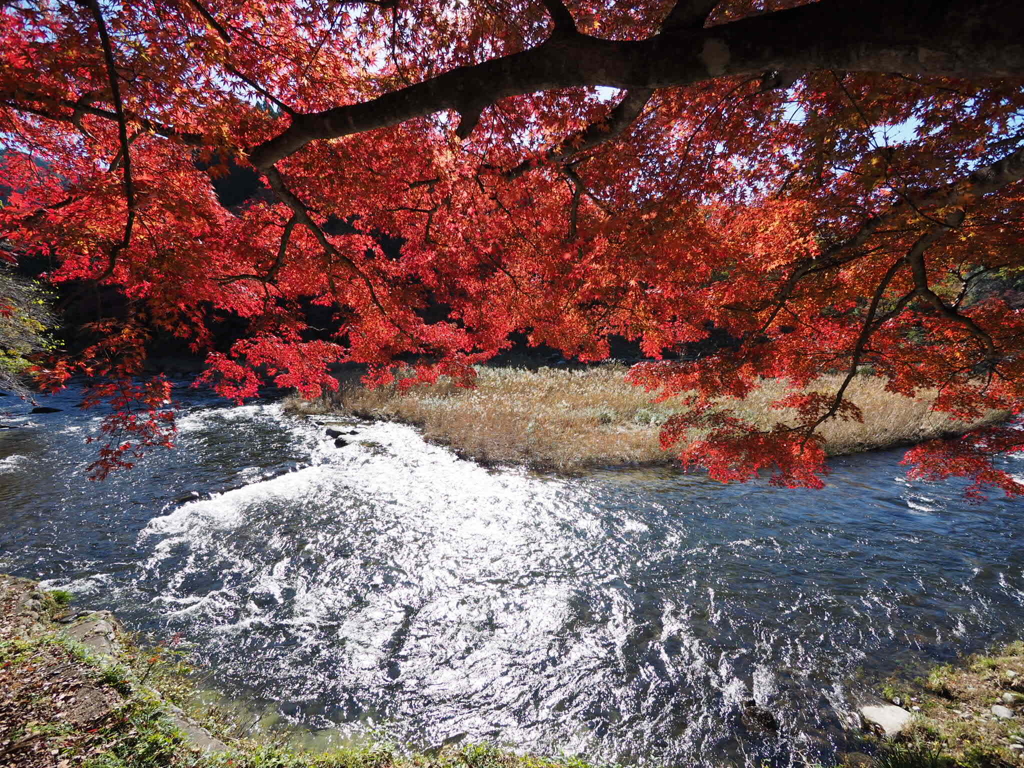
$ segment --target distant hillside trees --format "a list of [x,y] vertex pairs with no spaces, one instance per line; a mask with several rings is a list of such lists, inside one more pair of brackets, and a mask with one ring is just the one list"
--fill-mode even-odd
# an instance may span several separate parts
[[35,281],[16,275],[10,267],[0,266],[0,390],[6,390],[21,395],[27,395],[25,372],[31,366],[30,357],[53,346],[47,331],[56,323],[46,292]]

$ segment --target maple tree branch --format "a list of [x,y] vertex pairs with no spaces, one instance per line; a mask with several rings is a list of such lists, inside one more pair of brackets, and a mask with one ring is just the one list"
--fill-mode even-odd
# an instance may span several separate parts
[[236,77],[265,98],[272,102],[284,112],[290,115],[297,114],[295,110],[253,79],[245,75],[234,66],[229,63],[225,63],[224,66],[227,71]]
[[[257,82],[240,71],[229,62],[225,62],[224,66],[226,70],[264,97],[271,101],[283,111],[289,114],[295,114],[295,110],[282,101]],[[198,0],[187,0],[190,6],[196,10],[226,45],[231,45],[232,37],[227,27],[218,22],[215,16]]]
[[472,105],[460,113],[460,121],[455,132],[457,137],[462,140],[468,138],[479,122],[483,109],[481,106]]
[[944,221],[934,226],[917,240],[905,258],[911,267],[915,288],[915,293],[934,307],[940,315],[966,329],[983,347],[988,365],[994,370],[1000,358],[996,345],[991,335],[983,329],[972,319],[962,314],[956,309],[946,304],[942,299],[930,286],[924,256],[928,247],[943,235],[961,225],[965,217],[965,211],[957,209],[949,213]]
[[[940,188],[927,191],[919,195],[904,197],[883,213],[867,219],[852,236],[829,247],[818,256],[799,263],[787,279],[773,302],[774,308],[760,330],[761,335],[770,327],[795,290],[798,283],[807,276],[836,268],[857,259],[863,254],[856,253],[877,231],[882,224],[907,212],[908,207],[931,223],[933,219],[924,215],[920,209],[927,207],[966,206],[1001,188],[1024,178],[1024,148],[1020,148],[962,178]],[[923,252],[935,239],[962,222],[962,210],[960,221],[954,222],[950,219],[934,225],[910,252],[907,260],[914,260],[919,246],[922,259]],[[925,279],[920,285],[928,286]],[[950,216],[957,215],[955,210]]]
[[[20,90],[0,90],[0,104],[13,110],[60,122],[66,122],[75,125],[81,120],[82,115],[86,114],[116,122],[118,118],[117,113],[106,109],[95,107],[81,99],[75,101],[54,98],[47,95]],[[181,131],[168,124],[143,117],[127,109],[123,109],[123,114],[126,120],[138,124],[142,129],[167,138],[178,140],[188,145],[199,146],[205,143],[201,134]],[[72,115],[63,115],[26,104],[25,99],[56,108],[64,108],[72,110]]]
[[209,10],[201,3],[197,0],[186,0],[203,18],[216,32],[221,39],[226,43],[230,43],[232,38],[228,30],[222,25],[217,20]]
[[902,258],[891,265],[879,283],[873,295],[860,332],[852,350],[850,365],[844,379],[837,390],[830,408],[807,428],[807,438],[822,424],[836,415],[841,407],[846,390],[856,375],[868,341],[877,328],[876,317],[878,307],[888,286],[905,263]]
[[291,209],[297,222],[303,224],[313,235],[325,252],[343,262],[367,287],[372,302],[384,318],[403,334],[410,335],[392,319],[380,300],[375,287],[369,277],[360,270],[356,263],[331,243],[323,229],[314,221],[307,206],[287,185],[280,171],[276,167],[268,170],[265,174],[272,189],[281,201]]
[[277,256],[266,277],[267,282],[273,282],[276,278],[285,261],[286,254],[290,239],[295,227],[299,222],[298,214],[294,213],[285,225],[282,235]]
[[670,32],[685,29],[698,29],[704,26],[708,17],[719,4],[721,0],[678,0],[671,10],[661,26],[662,31]]
[[252,280],[266,284],[273,284],[280,270],[284,264],[290,239],[295,227],[299,222],[298,214],[294,212],[285,224],[275,260],[265,275],[252,274],[232,275],[221,278],[217,281],[224,285],[244,280]]
[[[546,162],[564,163],[601,144],[618,138],[636,120],[655,92],[651,89],[631,89],[611,111],[605,119],[591,124],[581,131],[564,139],[555,147],[546,152],[543,158]],[[504,174],[507,179],[516,179],[540,163],[537,158],[527,158]]]
[[607,215],[611,215],[612,212],[606,203],[602,201],[589,189],[576,170],[573,165],[567,165],[562,168],[563,174],[571,181],[575,188],[591,200],[594,204],[598,208]]
[[[860,333],[852,351],[850,367],[835,395],[830,408],[811,425],[806,428],[808,437],[823,423],[837,414],[841,406],[845,392],[855,376],[870,337],[882,325],[900,314],[916,298],[922,298],[938,310],[941,315],[963,327],[983,345],[990,375],[994,371],[999,359],[998,351],[991,336],[972,319],[959,313],[956,308],[948,306],[930,287],[924,257],[927,249],[945,234],[961,226],[965,218],[965,213],[961,208],[950,212],[943,221],[929,228],[913,245],[906,255],[891,266],[879,284],[873,296]],[[898,272],[905,264],[910,266],[915,288],[900,298],[893,310],[881,318],[877,318],[877,310],[885,290]]]
[[583,184],[578,174],[573,173],[572,175],[566,175],[572,189],[572,194],[569,213],[569,224],[567,236],[567,242],[575,241],[578,231],[578,222],[579,206],[583,191]]
[[645,40],[605,40],[578,33],[552,37],[534,48],[462,67],[363,102],[293,116],[290,126],[250,150],[250,159],[257,168],[267,168],[313,141],[344,137],[450,109],[462,113],[514,96],[564,87],[603,86],[628,89],[682,86],[729,76],[761,77],[767,72],[835,70],[853,72],[890,72],[955,76],[1024,76],[1024,46],[1019,45],[1019,31],[1024,21],[1024,9],[1014,0],[934,0],[922,15],[918,0],[824,0],[794,8],[755,16],[707,28],[670,29]]
[[566,6],[561,0],[541,0],[551,18],[554,26],[552,36],[568,36],[576,33],[577,29],[575,21],[571,13]]
[[115,169],[119,160],[123,175],[123,185],[127,211],[126,223],[121,241],[113,246],[110,251],[108,266],[95,282],[101,282],[112,274],[119,254],[130,246],[136,215],[136,201],[132,173],[130,146],[127,124],[121,98],[120,87],[113,50],[103,16],[97,0],[88,0],[88,5],[96,22],[105,61],[118,130],[119,141],[121,149],[120,154],[111,165],[111,170]]

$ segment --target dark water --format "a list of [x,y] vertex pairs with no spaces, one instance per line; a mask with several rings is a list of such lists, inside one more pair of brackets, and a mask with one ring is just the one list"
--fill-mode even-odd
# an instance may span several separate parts
[[[840,713],[899,665],[943,659],[1021,635],[1024,623],[1024,503],[997,498],[978,506],[963,501],[961,486],[907,483],[895,451],[839,459],[824,491],[786,491],[759,484],[727,486],[670,470],[616,470],[571,480],[481,468],[423,443],[411,429],[395,425],[361,425],[357,444],[337,450],[318,427],[284,419],[276,405],[218,408],[187,390],[178,450],[153,456],[132,472],[97,485],[83,479],[92,449],[82,443],[96,416],[73,409],[74,393],[49,399],[64,413],[27,417],[12,397],[0,402],[16,415],[1,421],[37,425],[0,433],[0,568],[78,592],[81,605],[116,609],[131,627],[165,639],[180,631],[199,661],[214,665],[213,684],[230,695],[246,697],[308,727],[358,735],[374,728],[421,747],[463,738],[547,753],[578,753],[590,759],[668,765],[789,763],[830,757],[844,747]],[[781,726],[776,733],[748,728],[740,714],[749,698],[776,714]],[[212,497],[180,502],[189,491]],[[1012,471],[1024,472],[1024,462],[1007,460]]]

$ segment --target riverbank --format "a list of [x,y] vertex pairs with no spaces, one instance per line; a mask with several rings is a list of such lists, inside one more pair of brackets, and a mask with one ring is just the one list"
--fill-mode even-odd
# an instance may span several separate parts
[[[286,411],[296,415],[342,414],[366,419],[395,421],[419,426],[426,440],[451,447],[460,456],[489,464],[518,464],[570,473],[592,467],[636,465],[672,465],[678,450],[663,452],[658,438],[662,424],[684,407],[678,397],[652,404],[652,394],[625,382],[626,365],[607,364],[578,370],[479,367],[476,389],[458,388],[444,377],[435,384],[416,386],[403,393],[395,384],[370,390],[361,384],[355,372],[342,379],[339,390],[311,402],[294,395],[285,401]],[[886,391],[882,380],[863,375],[852,382],[847,395],[864,413],[864,422],[831,420],[820,428],[828,455],[842,455],[915,443],[1006,419],[1006,413],[994,412],[969,425],[930,410],[934,391],[913,399]],[[769,404],[787,393],[783,385],[772,380],[741,402],[722,400],[740,416],[764,429],[793,417],[792,411],[770,409]],[[822,378],[817,389],[823,392],[836,391],[840,376]]]
[[[555,759],[522,756],[487,745],[450,746],[415,755],[382,743],[314,751],[293,748],[279,736],[273,743],[257,738],[237,738],[240,724],[232,721],[228,710],[209,705],[171,648],[141,649],[110,612],[76,612],[69,607],[71,596],[61,591],[43,592],[36,582],[0,575],[0,765],[13,768],[284,768],[589,768],[580,758]],[[1014,642],[988,655],[973,655],[957,663],[932,666],[924,677],[892,680],[880,689],[889,705],[863,707],[859,712],[866,731],[878,730],[878,737],[866,736],[860,751],[837,755],[839,768],[1007,768],[1024,765],[1024,642]],[[757,716],[762,728],[778,727],[771,713],[752,705],[746,719]]]
[[70,609],[68,592],[43,592],[37,583],[0,574],[0,766],[7,768],[177,768],[297,768],[587,768],[585,763],[574,758],[565,761],[517,755],[485,745],[446,746],[427,754],[409,754],[387,744],[345,747],[313,752],[258,738],[235,738],[243,724],[232,722],[229,711],[211,706],[169,648],[141,649],[110,612],[77,612]]
[[905,714],[896,713],[903,721],[896,742],[883,753],[880,762],[884,768],[945,768],[949,767],[992,768],[1024,765],[1024,640],[998,647],[989,654],[975,654],[955,663],[933,666],[914,679],[893,679],[882,689],[885,697]]

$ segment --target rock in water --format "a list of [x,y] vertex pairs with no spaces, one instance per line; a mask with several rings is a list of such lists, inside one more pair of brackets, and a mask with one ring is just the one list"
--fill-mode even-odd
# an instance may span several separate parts
[[31,414],[45,414],[61,412],[63,409],[42,406],[38,406],[32,409]]
[[345,447],[350,443],[344,439],[340,437],[336,439],[334,444],[336,448],[340,448]]
[[741,718],[745,725],[752,730],[777,731],[779,727],[778,721],[772,712],[757,705],[756,700],[750,699],[743,702]]
[[326,435],[330,438],[339,438],[343,434],[341,431],[329,428],[326,431]]
[[878,732],[888,738],[894,738],[908,727],[912,719],[912,714],[903,708],[893,705],[880,705],[878,706],[865,706],[860,708],[859,713],[861,717],[862,727],[866,730]]
[[1014,711],[1005,706],[1001,705],[993,705],[990,710],[992,715],[1001,720],[1010,719],[1014,717]]

